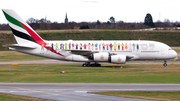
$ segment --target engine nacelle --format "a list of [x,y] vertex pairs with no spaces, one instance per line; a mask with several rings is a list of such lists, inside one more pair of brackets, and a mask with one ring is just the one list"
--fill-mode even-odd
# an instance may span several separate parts
[[93,56],[93,60],[99,62],[108,62],[109,57],[109,53],[94,53]]
[[111,57],[111,63],[125,64],[126,62],[126,56],[124,55],[114,55],[112,56]]

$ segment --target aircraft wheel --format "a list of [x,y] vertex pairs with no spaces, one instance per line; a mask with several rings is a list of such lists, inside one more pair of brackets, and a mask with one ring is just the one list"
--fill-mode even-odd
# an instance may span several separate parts
[[83,64],[82,63],[82,67],[85,67],[87,65]]
[[165,63],[162,65],[165,67],[168,65]]
[[167,65],[166,61],[167,62],[165,59],[164,62],[163,66],[166,67]]

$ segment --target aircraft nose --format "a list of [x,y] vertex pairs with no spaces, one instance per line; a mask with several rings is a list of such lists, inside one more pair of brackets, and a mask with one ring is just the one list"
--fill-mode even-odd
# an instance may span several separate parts
[[173,50],[173,56],[174,58],[178,56],[177,55],[176,51]]

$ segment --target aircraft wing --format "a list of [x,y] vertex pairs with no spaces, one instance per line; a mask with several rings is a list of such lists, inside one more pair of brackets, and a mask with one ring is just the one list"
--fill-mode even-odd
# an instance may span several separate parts
[[[99,51],[95,51],[85,50],[63,50],[66,51],[71,51],[71,53],[78,55],[89,56],[93,53],[99,53]],[[131,55],[126,55],[126,59],[129,60],[130,60],[135,57]],[[116,55],[118,54],[112,53],[109,55]]]
[[[62,50],[65,51],[71,51],[72,54],[80,55],[87,56],[87,55],[92,53],[96,53],[96,51],[84,50]],[[97,52],[98,52],[98,51],[97,50]]]
[[15,44],[10,44],[6,45],[2,45],[6,47],[14,48],[17,49],[15,48],[22,49],[35,49],[37,47],[30,46],[26,46]]
[[132,60],[130,59],[134,58],[134,56],[128,55],[126,55],[126,59],[128,60]]

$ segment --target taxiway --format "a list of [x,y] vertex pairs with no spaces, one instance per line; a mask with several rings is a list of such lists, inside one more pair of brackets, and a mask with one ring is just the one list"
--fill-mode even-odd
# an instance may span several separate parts
[[121,97],[109,96],[93,94],[87,93],[89,92],[93,92],[112,91],[180,91],[180,84],[139,84],[133,83],[135,84],[121,83],[0,83],[0,92],[26,96],[35,97],[39,98],[56,100],[61,101],[146,101],[148,100],[141,99],[125,98]]

